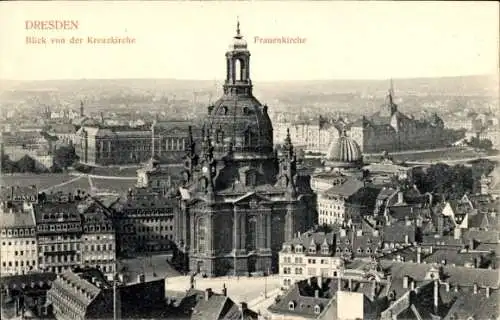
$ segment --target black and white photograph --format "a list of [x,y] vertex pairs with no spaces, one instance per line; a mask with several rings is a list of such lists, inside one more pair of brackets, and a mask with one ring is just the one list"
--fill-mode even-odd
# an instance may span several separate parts
[[500,223],[500,188],[499,3],[490,1],[18,1],[0,3],[0,302],[2,319],[74,319],[271,320],[500,320]]

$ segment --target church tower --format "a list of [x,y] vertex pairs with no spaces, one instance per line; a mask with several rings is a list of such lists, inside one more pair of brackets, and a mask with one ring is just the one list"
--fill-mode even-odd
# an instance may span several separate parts
[[243,38],[240,31],[240,24],[238,20],[237,25],[236,34],[228,52],[226,52],[226,79],[223,88],[225,95],[243,95],[252,96],[252,84],[250,78],[250,53],[247,47],[247,43]]
[[308,180],[298,174],[296,159],[290,136],[286,140],[284,154],[279,158],[273,143],[273,131],[267,105],[262,104],[253,96],[250,75],[250,53],[241,33],[238,20],[235,37],[225,55],[226,65],[226,78],[222,87],[223,93],[208,109],[208,115],[203,124],[200,157],[196,155],[191,137],[184,161],[183,184],[179,189],[179,218],[176,241],[188,257],[186,264],[192,272],[210,276],[259,274],[278,271],[279,254],[284,241],[290,240],[294,234],[308,230],[312,223],[315,211],[314,196]]

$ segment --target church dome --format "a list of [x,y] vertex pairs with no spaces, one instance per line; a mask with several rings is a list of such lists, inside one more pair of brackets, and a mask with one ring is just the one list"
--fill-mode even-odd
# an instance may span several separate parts
[[250,77],[250,53],[247,48],[246,42],[240,32],[239,21],[237,25],[236,35],[230,49],[225,55],[227,60],[226,79],[223,87],[224,93],[214,104],[209,107],[209,113],[204,125],[206,134],[210,136],[214,151],[215,158],[222,158],[232,149],[234,158],[270,158],[274,157],[273,132],[272,124],[268,114],[268,107],[263,105],[253,96],[252,91],[253,86]]
[[337,167],[350,167],[358,165],[362,162],[362,153],[357,143],[352,139],[346,136],[345,129],[339,138],[334,140],[331,144],[328,150],[326,159],[325,163],[330,166]]
[[262,106],[260,102],[253,96],[245,96],[225,95],[214,103],[213,108],[205,122],[205,126],[213,144],[215,154],[220,153],[226,153],[230,145],[235,154],[248,153],[256,155],[273,154],[273,130],[271,121],[267,112],[267,106]]

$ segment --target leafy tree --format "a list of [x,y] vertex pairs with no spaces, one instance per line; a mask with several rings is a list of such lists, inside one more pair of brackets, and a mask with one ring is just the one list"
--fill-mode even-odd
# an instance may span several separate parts
[[36,163],[34,159],[27,155],[26,155],[16,162],[16,167],[18,168],[19,172],[36,172]]
[[75,150],[73,146],[62,146],[55,150],[54,155],[54,163],[56,167],[65,169],[73,164],[78,158],[76,155]]
[[477,160],[471,161],[470,164],[472,164],[472,168],[474,175],[480,176],[484,174],[487,175],[491,173],[494,169],[497,163],[488,159],[479,159]]
[[1,161],[1,172],[4,173],[13,173],[17,171],[16,163],[11,160],[8,155],[2,154]]

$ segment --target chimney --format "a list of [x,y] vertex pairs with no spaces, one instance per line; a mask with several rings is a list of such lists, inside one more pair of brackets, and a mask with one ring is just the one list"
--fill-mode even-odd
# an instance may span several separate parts
[[478,292],[478,286],[475,282],[473,288],[474,295],[475,294],[479,293]]
[[407,233],[405,236],[405,244],[409,244],[409,237]]
[[458,240],[461,239],[461,228],[457,227],[454,230],[454,239]]
[[315,290],[315,298],[319,298],[319,290]]
[[432,244],[429,248],[429,253],[432,254],[433,252],[433,248]]
[[374,300],[376,296],[377,286],[376,280],[372,280],[371,292],[371,296],[372,300]]
[[222,290],[223,295],[227,297],[227,288],[224,282]]
[[485,287],[485,289],[486,297],[489,298],[490,296],[490,287]]
[[433,296],[434,300],[434,309],[436,315],[439,307],[439,287],[438,280],[435,280],[434,283],[434,292]]
[[470,239],[469,242],[469,250],[474,250],[475,248],[474,243],[474,239]]
[[405,275],[403,278],[403,288],[406,289],[408,288],[409,278],[409,276]]
[[346,237],[346,230],[343,228],[341,228],[340,231],[340,237]]
[[322,276],[318,276],[317,279],[317,284],[320,290],[321,289],[322,289],[323,282],[323,278]]
[[145,281],[145,275],[143,274],[139,274],[137,277],[137,282],[142,283],[146,282]]
[[415,280],[410,280],[410,288],[412,291],[415,290]]
[[205,301],[208,301],[212,295],[213,293],[211,288],[207,288],[205,291]]
[[420,264],[421,262],[421,247],[419,247],[421,246],[417,247],[417,263]]
[[398,191],[398,204],[402,204],[404,201],[403,197],[403,193],[402,191]]
[[248,306],[246,302],[241,302],[240,304],[242,312],[246,311],[248,308]]

